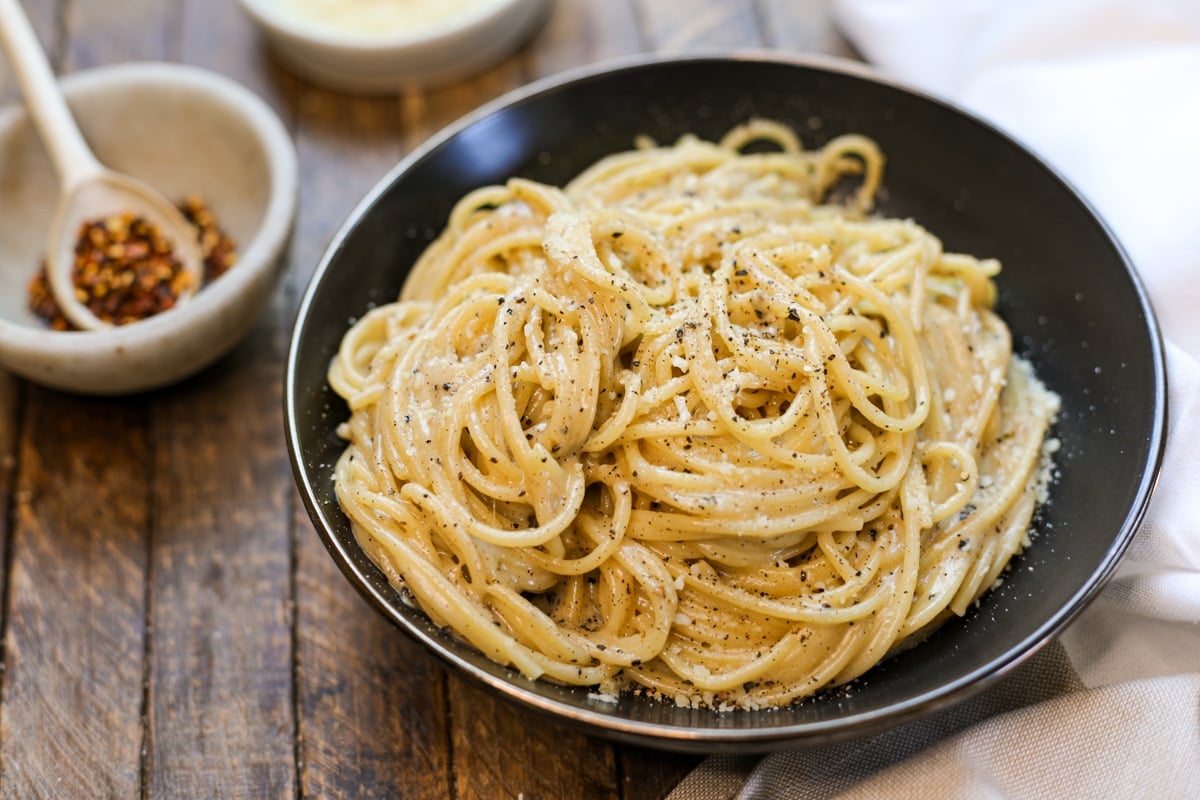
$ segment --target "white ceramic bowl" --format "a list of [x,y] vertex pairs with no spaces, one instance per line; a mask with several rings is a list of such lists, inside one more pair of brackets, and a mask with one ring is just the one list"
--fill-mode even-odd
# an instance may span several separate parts
[[358,33],[318,24],[284,10],[276,0],[239,0],[242,7],[251,19],[260,27],[274,52],[294,72],[316,83],[335,89],[359,92],[388,92],[447,83],[480,71],[514,51],[542,21],[552,0],[480,0],[476,6],[440,21],[427,23],[402,32]]
[[142,179],[174,200],[195,193],[205,200],[218,222],[237,243],[238,261],[228,272],[173,309],[132,324],[98,331],[60,332],[49,330],[27,307],[27,287],[43,255],[57,195],[57,181],[50,162],[22,106],[0,110],[0,365],[36,382],[59,389],[90,394],[123,394],[170,384],[201,369],[231,348],[250,328],[269,298],[281,269],[295,214],[298,172],[294,147],[286,129],[268,106],[244,87],[212,72],[176,64],[138,63],[94,69],[63,78],[61,86],[84,134],[102,163]]

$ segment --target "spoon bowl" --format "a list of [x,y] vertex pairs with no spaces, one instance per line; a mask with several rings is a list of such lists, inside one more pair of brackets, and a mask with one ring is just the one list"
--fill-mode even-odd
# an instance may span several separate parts
[[142,218],[171,242],[173,255],[188,276],[176,298],[176,304],[184,302],[201,284],[203,256],[191,226],[175,205],[161,194],[129,176],[107,169],[101,170],[63,192],[48,237],[47,254],[47,276],[49,285],[65,317],[78,328],[92,330],[104,328],[113,324],[98,316],[77,296],[73,276],[73,267],[79,232],[89,221],[103,219],[119,212],[128,212],[133,218]]

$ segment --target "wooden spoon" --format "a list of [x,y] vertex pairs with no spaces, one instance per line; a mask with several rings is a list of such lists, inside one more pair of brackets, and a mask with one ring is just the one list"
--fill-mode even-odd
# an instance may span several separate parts
[[92,330],[110,327],[77,298],[72,277],[76,240],[82,223],[127,212],[145,219],[169,242],[184,271],[190,275],[188,288],[178,297],[181,303],[201,284],[203,260],[195,230],[173,203],[145,183],[103,166],[92,153],[69,110],[31,24],[17,0],[0,0],[0,42],[6,50],[34,124],[45,144],[60,180],[60,195],[49,233],[46,263],[48,283],[65,316],[79,328]]

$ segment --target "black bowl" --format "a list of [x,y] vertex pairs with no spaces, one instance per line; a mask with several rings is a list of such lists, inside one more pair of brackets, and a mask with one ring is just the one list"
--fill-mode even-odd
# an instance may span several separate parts
[[[819,743],[880,730],[959,701],[1020,663],[1064,627],[1096,595],[1133,536],[1156,479],[1165,435],[1165,371],[1161,341],[1146,295],[1121,248],[1084,200],[1054,171],[1011,138],[960,110],[872,75],[854,65],[755,55],[641,61],[574,73],[532,85],[492,103],[446,129],[396,166],[359,205],[325,254],[300,306],[289,356],[286,398],[288,440],[295,473],[316,528],[344,574],[375,608],[459,671],[512,700],[618,740],[680,750],[764,750]],[[334,433],[347,408],[326,384],[326,370],[350,319],[397,296],[410,264],[442,227],[454,202],[471,189],[519,175],[560,185],[603,155],[630,147],[638,133],[666,143],[689,131],[712,139],[755,114],[791,123],[812,147],[842,132],[862,132],[878,140],[888,158],[881,212],[912,217],[943,238],[947,248],[1002,259],[999,308],[1014,332],[1015,343],[1064,402],[1056,433],[1063,442],[1052,500],[1038,513],[1035,544],[1014,562],[1000,589],[987,594],[968,617],[947,623],[924,643],[879,665],[847,692],[820,696],[781,710],[724,712],[688,709],[628,696],[614,706],[589,701],[587,691],[531,681],[488,660],[408,607],[359,548],[334,497],[331,471],[344,443]]]

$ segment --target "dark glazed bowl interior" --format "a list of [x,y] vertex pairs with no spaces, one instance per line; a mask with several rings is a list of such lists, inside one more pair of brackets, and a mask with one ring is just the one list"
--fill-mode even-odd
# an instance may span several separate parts
[[[830,741],[883,729],[962,699],[1028,656],[1066,625],[1098,591],[1128,544],[1144,511],[1157,473],[1165,431],[1165,373],[1159,336],[1146,296],[1123,253],[1095,214],[1059,176],[1009,137],[957,109],[874,77],[856,67],[757,55],[644,61],[572,74],[508,95],[447,129],[398,165],[357,208],[325,255],[300,308],[289,357],[286,402],[289,444],[298,481],[316,528],[346,576],[378,610],[457,669],[510,699],[615,739],[680,750],[763,750]],[[942,238],[947,248],[1002,260],[999,304],[1017,345],[1064,402],[1056,433],[1063,442],[1052,499],[1039,513],[1034,544],[968,617],[948,623],[927,641],[877,667],[846,692],[816,698],[779,710],[717,713],[623,697],[616,706],[589,702],[586,691],[526,680],[514,671],[494,664],[408,608],[359,549],[334,497],[331,471],[343,446],[334,429],[347,415],[345,405],[326,385],[326,370],[350,319],[397,296],[410,264],[442,227],[454,202],[471,189],[518,175],[559,185],[605,154],[631,147],[638,133],[668,143],[688,131],[712,138],[756,114],[792,124],[811,147],[843,132],[862,132],[878,140],[888,158],[881,212],[913,218]]]

